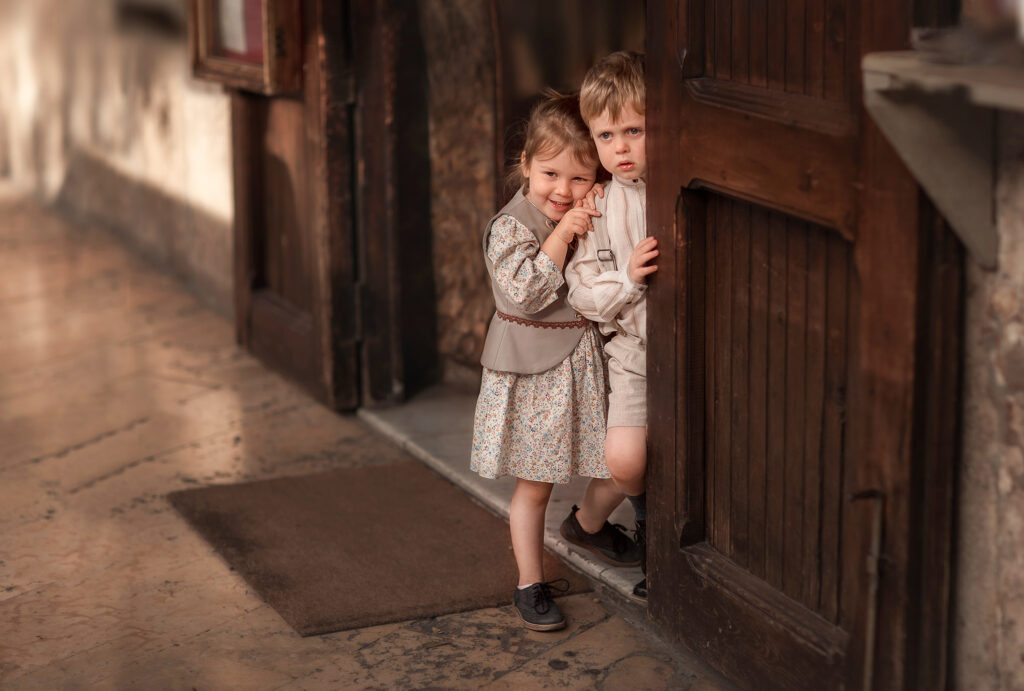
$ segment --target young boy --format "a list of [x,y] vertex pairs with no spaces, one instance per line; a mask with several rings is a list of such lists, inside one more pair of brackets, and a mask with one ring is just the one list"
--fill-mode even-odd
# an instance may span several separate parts
[[[646,575],[645,527],[646,523],[645,486],[646,456],[646,277],[658,269],[652,262],[657,256],[656,239],[646,237],[646,178],[644,56],[630,52],[619,52],[606,56],[587,72],[580,93],[580,111],[594,138],[602,166],[614,176],[596,205],[602,215],[593,219],[594,231],[580,237],[577,251],[565,271],[569,303],[581,314],[598,323],[602,333],[612,338],[606,343],[610,386],[605,457],[611,476],[633,505],[636,515],[636,540],[641,552],[641,567]],[[562,525],[562,533],[570,542],[587,548],[591,533],[571,514]],[[646,578],[634,587],[634,595],[647,597]]]

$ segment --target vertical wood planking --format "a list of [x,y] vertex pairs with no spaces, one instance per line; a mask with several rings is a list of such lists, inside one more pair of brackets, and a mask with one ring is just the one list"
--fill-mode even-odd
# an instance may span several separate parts
[[707,412],[707,503],[710,541],[719,551],[814,611],[835,620],[837,613],[839,516],[845,362],[847,255],[845,242],[825,228],[714,195],[708,206],[704,347],[707,360],[704,391]]
[[806,4],[807,0],[786,0],[786,16],[785,91],[793,93],[803,93],[806,87],[805,76],[805,34]]
[[732,0],[732,6],[731,73],[731,81],[746,84],[750,83],[750,13],[748,0]]
[[787,218],[787,276],[786,363],[786,426],[784,512],[784,560],[783,591],[791,597],[799,600],[802,577],[802,560],[803,540],[802,527],[804,491],[803,484],[804,428],[806,421],[806,406],[804,393],[806,337],[806,269],[807,230],[805,222]]
[[676,228],[679,235],[676,257],[675,284],[680,287],[676,292],[677,306],[673,313],[680,315],[684,336],[676,340],[676,371],[682,373],[676,382],[674,407],[665,413],[675,417],[676,440],[681,440],[676,477],[676,525],[680,546],[687,546],[706,541],[706,462],[705,441],[706,363],[704,353],[705,340],[708,327],[705,316],[705,275],[709,261],[707,250],[707,196],[701,193],[682,191],[678,200]]
[[[688,4],[659,2],[655,0],[647,5],[647,88],[648,164],[658,175],[652,176],[648,188],[648,232],[661,243],[660,274],[651,277],[648,301],[649,316],[649,392],[650,410],[648,475],[650,512],[649,522],[648,570],[652,578],[671,586],[677,571],[674,560],[681,553],[678,536],[680,496],[676,491],[686,464],[676,416],[681,398],[687,393],[680,385],[682,373],[678,371],[679,341],[685,334],[682,313],[672,281],[681,275],[678,244],[688,230],[679,226],[681,184],[677,170],[681,159],[673,118],[680,110],[679,68],[676,56],[693,37]],[[656,594],[649,600],[650,614],[668,627],[682,620],[685,604],[681,598],[659,599]],[[703,70],[705,49],[692,54],[694,65],[688,70],[699,73]],[[700,488],[707,499],[706,484]]]
[[287,127],[281,128],[276,124],[281,116],[276,116],[275,99],[264,99],[258,104],[263,129],[258,169],[261,177],[261,189],[264,193],[258,202],[258,213],[257,226],[261,232],[254,245],[258,251],[257,260],[256,287],[270,289],[276,293],[281,294],[283,281],[281,230],[281,223],[293,225],[299,221],[295,218],[287,218],[281,209],[290,204],[294,206],[293,191],[289,176],[282,174],[286,159],[294,157],[293,147],[288,145],[289,132]]
[[750,286],[750,205],[735,201],[729,203],[732,219],[732,286],[731,315],[732,320],[730,429],[731,443],[730,468],[731,475],[730,518],[730,551],[736,563],[746,567],[748,558],[748,469],[749,433],[748,418],[750,403],[748,371],[749,361],[750,308],[749,304]]
[[931,528],[917,541],[920,565],[920,593],[933,606],[921,606],[919,615],[910,630],[910,637],[917,644],[916,665],[911,663],[908,688],[948,688],[947,674],[951,615],[953,508],[955,504],[954,479],[960,444],[959,383],[956,373],[962,352],[962,246],[931,204],[922,199],[922,228],[932,236],[925,243],[927,273],[924,278],[928,314],[922,338],[922,356],[926,373],[918,395],[923,402],[921,447],[917,457],[929,459],[920,468],[917,484],[921,488],[920,517]]
[[823,95],[826,100],[843,102],[847,97],[846,70],[846,57],[848,53],[847,18],[847,0],[825,0],[824,12],[825,31],[824,36],[823,83]]
[[765,578],[765,570],[767,438],[767,422],[769,403],[767,395],[769,312],[768,295],[769,291],[768,215],[763,209],[753,207],[751,211],[750,228],[751,261],[750,266],[750,352],[749,377],[750,381],[749,418],[749,508],[748,515],[749,547],[748,568],[756,577]]
[[765,87],[768,83],[767,5],[768,0],[749,0],[749,83],[754,86]]
[[825,335],[827,270],[826,229],[811,225],[809,229],[807,267],[805,381],[806,414],[805,418],[803,528],[803,584],[801,601],[808,607],[817,612],[820,589],[821,486],[823,474],[822,438],[825,355]]
[[[777,105],[791,108],[795,119],[768,123],[738,97],[750,92],[720,82],[680,89],[678,80],[658,80],[661,96],[689,106],[661,112],[682,151],[674,151],[673,185],[707,181],[715,222],[707,224],[708,271],[704,278],[707,334],[686,328],[706,348],[704,388],[707,486],[714,510],[704,514],[713,547],[662,545],[655,560],[671,566],[654,573],[665,588],[652,590],[652,611],[675,613],[659,619],[748,687],[802,688],[915,687],[928,677],[928,660],[942,656],[941,611],[929,619],[914,608],[940,604],[941,576],[925,581],[923,553],[946,565],[941,535],[934,546],[918,539],[936,530],[920,509],[921,396],[931,391],[918,382],[931,373],[917,360],[930,342],[922,336],[920,263],[926,261],[913,204],[917,191],[870,121],[860,117],[860,53],[904,47],[911,13],[894,3],[833,0],[709,0],[705,2],[650,3],[652,20],[683,7],[702,14],[701,53],[709,69],[702,76],[761,87],[757,53],[764,50],[763,86],[775,92]],[[851,195],[837,216],[823,216],[811,202],[815,193],[782,201],[796,176],[766,178],[755,195],[746,185],[747,157],[728,158],[746,139],[734,135],[759,122],[768,142],[792,135],[794,145],[762,159],[783,162],[801,156],[834,176]],[[761,300],[756,256],[762,251],[755,227],[749,230],[748,340],[739,333],[743,318],[741,229],[728,223],[729,198],[763,199],[782,212],[767,214],[764,243],[766,331],[763,348],[754,332]],[[878,488],[884,494],[885,572],[876,607],[867,595],[870,582],[864,569],[875,502],[849,502],[853,490]],[[849,118],[831,135],[803,125],[834,106]],[[681,47],[677,41],[647,44],[667,74]],[[873,641],[874,667],[865,670],[867,607],[878,615]],[[764,516],[763,582],[758,582],[755,542],[759,515]],[[763,440],[764,508],[757,511],[757,449]],[[825,224],[842,228],[845,237],[795,219],[830,218]],[[926,652],[920,629],[933,622],[935,652]],[[730,102],[699,98],[705,85]],[[701,114],[715,127],[692,127],[692,115]],[[745,373],[735,354],[744,342],[748,350]],[[763,40],[754,13],[765,12]],[[941,505],[945,487],[927,495]],[[762,405],[763,437],[753,407]],[[746,554],[740,515],[746,512]],[[746,477],[745,508],[738,481]],[[735,393],[745,390],[748,398],[740,404]]]
[[705,254],[705,287],[704,294],[706,319],[704,361],[705,371],[705,403],[704,407],[706,419],[705,449],[705,490],[706,494],[705,511],[706,535],[708,540],[716,544],[715,512],[718,501],[715,491],[716,485],[716,468],[715,459],[718,453],[716,432],[718,423],[716,399],[718,377],[716,375],[716,340],[718,317],[716,308],[718,279],[716,242],[717,236],[717,205],[713,198],[708,201],[706,209]]
[[769,305],[767,395],[766,519],[765,556],[765,577],[770,584],[781,591],[783,583],[783,561],[785,541],[784,518],[786,419],[786,366],[787,270],[787,236],[785,219],[778,214],[770,213],[768,227],[769,280],[768,291]]
[[732,62],[731,58],[732,52],[732,13],[731,0],[715,0],[716,15],[714,27],[715,56],[714,69],[714,77],[721,79],[728,80],[732,78],[731,68]]
[[313,219],[308,211],[312,208],[309,193],[312,186],[307,172],[310,168],[306,154],[305,125],[306,114],[302,102],[290,99],[276,98],[266,100],[266,131],[264,136],[265,148],[262,153],[263,189],[274,191],[263,196],[266,235],[263,243],[265,280],[268,287],[295,306],[305,310],[312,310],[311,266],[303,231],[308,232]]
[[831,239],[827,248],[828,262],[825,349],[825,393],[823,426],[822,519],[821,552],[822,556],[821,595],[818,611],[829,621],[839,623],[840,549],[843,486],[843,421],[845,417],[846,378],[849,284],[849,248],[841,240]]
[[704,9],[704,28],[703,26],[705,48],[704,61],[705,66],[704,75],[710,77],[716,77],[715,67],[718,51],[716,40],[717,23],[716,19],[717,13],[717,0],[705,0],[703,7]]
[[767,0],[767,6],[766,35],[767,61],[766,69],[768,88],[781,91],[785,90],[786,82],[787,29],[786,24],[786,0]]
[[805,43],[805,64],[806,76],[804,93],[809,96],[822,97],[824,89],[823,79],[824,71],[824,41],[825,11],[824,4],[827,0],[807,0],[806,10]]
[[716,246],[716,345],[715,358],[716,378],[715,399],[716,417],[715,430],[717,439],[715,456],[711,461],[715,468],[715,509],[713,518],[714,526],[715,546],[724,553],[728,553],[731,545],[730,536],[730,508],[729,504],[731,478],[730,465],[732,442],[730,430],[731,408],[731,343],[732,335],[730,311],[732,280],[731,250],[732,240],[732,220],[730,210],[721,198],[716,198],[716,224],[715,228]]

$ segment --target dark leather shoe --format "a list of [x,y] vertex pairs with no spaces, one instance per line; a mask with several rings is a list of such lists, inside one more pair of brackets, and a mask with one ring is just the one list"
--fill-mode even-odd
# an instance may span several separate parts
[[588,550],[607,563],[616,566],[635,566],[641,563],[641,553],[634,541],[628,537],[623,527],[605,522],[603,527],[596,533],[588,533],[581,526],[576,516],[579,506],[573,505],[569,515],[562,523],[559,533],[570,543]]
[[[569,584],[564,578],[550,582],[536,583],[524,589],[516,588],[514,592],[514,607],[527,629],[538,631],[552,631],[564,628],[566,624],[565,619],[558,607],[554,602],[551,595],[552,585],[558,592],[567,592]],[[565,586],[556,585],[564,582]]]
[[633,589],[633,593],[635,597],[646,599],[648,595],[647,586],[647,579],[645,578],[635,585]]

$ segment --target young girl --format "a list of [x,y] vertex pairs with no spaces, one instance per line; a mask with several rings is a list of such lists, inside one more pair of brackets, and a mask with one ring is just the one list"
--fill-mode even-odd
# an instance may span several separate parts
[[591,217],[599,214],[585,200],[594,183],[599,160],[593,141],[579,114],[578,98],[550,92],[531,112],[520,162],[522,189],[484,228],[483,247],[497,310],[490,324],[481,361],[484,369],[475,416],[471,469],[487,478],[513,475],[518,479],[510,507],[511,539],[520,577],[513,602],[527,629],[546,631],[564,628],[565,620],[551,596],[551,584],[545,582],[542,567],[544,518],[553,483],[567,483],[573,473],[592,477],[581,509],[573,509],[581,525],[590,526],[609,543],[602,558],[617,564],[639,563],[637,546],[604,520],[622,500],[604,461],[605,415],[605,378],[597,330],[566,304],[567,289],[562,273],[569,249],[576,237],[592,229]]

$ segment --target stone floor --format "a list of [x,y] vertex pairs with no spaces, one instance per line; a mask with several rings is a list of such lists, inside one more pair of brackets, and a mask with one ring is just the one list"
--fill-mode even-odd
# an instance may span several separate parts
[[[476,393],[455,386],[440,384],[418,393],[403,405],[389,408],[360,409],[359,416],[374,428],[469,494],[494,513],[508,520],[509,506],[515,485],[514,478],[485,479],[470,470],[467,460],[470,456]],[[609,591],[637,617],[644,617],[644,602],[632,596],[633,586],[644,577],[639,567],[627,568],[613,567],[597,559],[591,552],[574,547],[561,536],[559,528],[574,504],[578,504],[586,489],[587,479],[576,475],[568,485],[555,485],[547,510],[545,532],[545,543],[548,549],[588,577],[604,590]],[[610,517],[611,522],[630,528],[634,525],[633,512],[628,502],[624,501]]]
[[170,278],[135,258],[101,230],[67,222],[30,201],[3,197],[0,202],[0,687],[8,689],[102,688],[193,689],[254,688],[488,688],[713,689],[725,686],[697,661],[661,640],[604,592],[563,599],[571,626],[551,635],[524,631],[505,607],[306,638],[297,636],[166,503],[165,494],[184,487],[308,473],[330,468],[397,461],[407,454],[357,417],[333,414],[234,345],[231,322],[212,312]]

